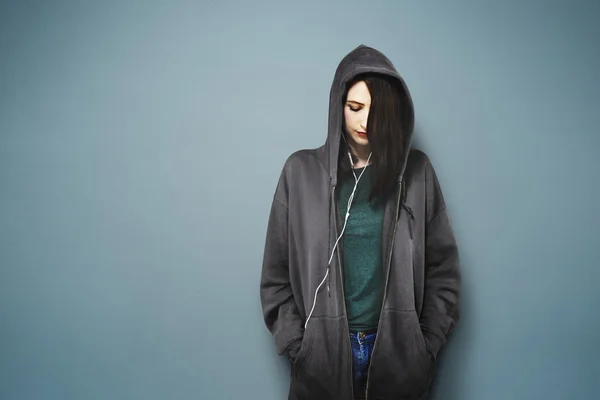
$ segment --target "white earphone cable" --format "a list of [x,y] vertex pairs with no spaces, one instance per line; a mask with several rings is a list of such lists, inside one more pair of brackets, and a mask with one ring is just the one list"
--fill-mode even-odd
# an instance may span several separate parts
[[369,164],[370,159],[372,154],[369,154],[366,164],[359,176],[357,177],[354,171],[354,165],[351,154],[347,153],[350,157],[350,161],[352,168],[352,172],[354,176],[355,180],[355,184],[352,192],[349,198],[344,223],[342,230],[335,243],[327,265],[326,272],[325,276],[315,291],[314,299],[312,308],[307,318],[305,325],[305,330],[315,308],[318,292],[321,287],[324,283],[328,276],[329,272],[329,268],[337,247],[339,241],[342,237],[346,228],[347,222],[349,218],[350,214],[350,210],[354,197],[359,181],[366,169]]

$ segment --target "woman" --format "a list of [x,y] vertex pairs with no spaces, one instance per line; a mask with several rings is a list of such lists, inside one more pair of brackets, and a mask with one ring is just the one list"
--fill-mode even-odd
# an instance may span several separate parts
[[344,57],[337,68],[330,93],[328,137],[325,144],[318,149],[297,151],[286,161],[275,192],[268,224],[260,290],[265,323],[272,334],[279,354],[288,356],[293,363],[289,399],[425,399],[434,375],[436,357],[459,318],[460,273],[458,251],[436,174],[427,156],[421,151],[411,148],[414,120],[412,101],[405,83],[388,58],[375,49],[361,45]]

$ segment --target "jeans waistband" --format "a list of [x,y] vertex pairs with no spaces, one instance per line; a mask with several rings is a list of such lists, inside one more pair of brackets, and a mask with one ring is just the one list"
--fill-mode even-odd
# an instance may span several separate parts
[[363,338],[366,336],[376,334],[378,329],[374,328],[372,329],[371,329],[360,331],[353,331],[355,330],[350,331],[351,334]]

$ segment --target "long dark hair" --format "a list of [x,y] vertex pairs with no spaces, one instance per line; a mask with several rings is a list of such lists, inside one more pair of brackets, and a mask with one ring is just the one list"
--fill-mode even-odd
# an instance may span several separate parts
[[[356,82],[364,81],[370,93],[371,103],[367,123],[367,129],[370,148],[372,153],[371,162],[374,174],[374,182],[369,201],[376,201],[383,200],[392,190],[395,186],[403,165],[403,152],[404,154],[406,125],[408,121],[408,100],[404,91],[399,89],[397,81],[393,78],[377,74],[363,74],[357,76],[347,84],[342,106],[345,107],[348,91]],[[346,143],[342,138],[340,148],[338,171],[341,178],[351,174],[351,167],[348,158]],[[346,135],[344,123],[342,135]]]

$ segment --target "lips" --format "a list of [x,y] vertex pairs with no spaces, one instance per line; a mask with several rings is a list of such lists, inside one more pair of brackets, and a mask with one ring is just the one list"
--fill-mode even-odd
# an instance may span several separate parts
[[367,136],[366,132],[363,132],[357,131],[357,135],[358,133],[359,137],[364,138],[368,137]]

